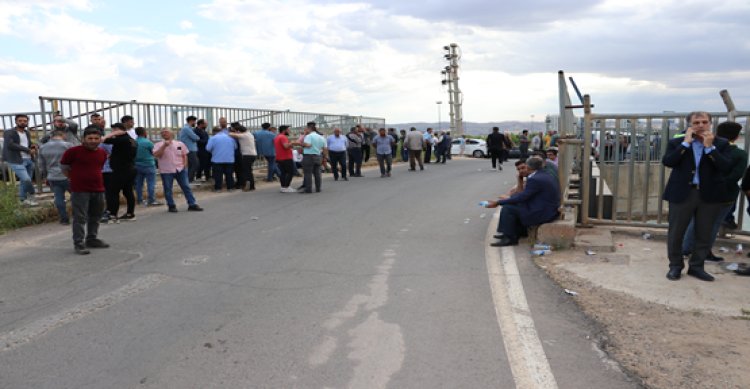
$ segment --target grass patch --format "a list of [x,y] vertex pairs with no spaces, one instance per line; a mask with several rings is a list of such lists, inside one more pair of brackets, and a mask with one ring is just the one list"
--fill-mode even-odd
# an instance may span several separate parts
[[0,233],[4,233],[10,230],[34,224],[38,224],[47,220],[54,211],[48,206],[29,208],[23,207],[19,201],[17,195],[17,186],[4,182],[0,182]]

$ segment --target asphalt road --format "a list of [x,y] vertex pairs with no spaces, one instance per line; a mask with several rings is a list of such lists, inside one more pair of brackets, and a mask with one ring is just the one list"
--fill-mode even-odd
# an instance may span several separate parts
[[[366,171],[366,177],[336,182],[327,174],[320,194],[280,194],[276,185],[250,193],[198,194],[204,213],[187,213],[183,202],[178,213],[138,208],[136,222],[102,226],[100,237],[113,246],[82,257],[73,253],[69,229],[55,225],[32,227],[0,237],[0,388],[514,388],[516,383],[498,323],[485,254],[485,237],[493,212],[477,207],[477,201],[507,190],[514,181],[511,163],[503,172],[490,171],[487,160],[455,160],[441,166],[427,165],[425,172],[407,172],[405,166],[396,167],[392,178],[380,178],[376,171]],[[583,318],[571,299],[529,261],[526,248],[516,248],[516,259],[535,327],[558,388],[629,388],[637,387],[595,348],[596,329]]]

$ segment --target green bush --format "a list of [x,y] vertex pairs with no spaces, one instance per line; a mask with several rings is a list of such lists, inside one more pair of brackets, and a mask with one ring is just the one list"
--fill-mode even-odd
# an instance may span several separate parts
[[26,208],[21,205],[18,199],[16,186],[5,182],[0,182],[0,233],[33,224],[43,223],[49,215],[49,207]]

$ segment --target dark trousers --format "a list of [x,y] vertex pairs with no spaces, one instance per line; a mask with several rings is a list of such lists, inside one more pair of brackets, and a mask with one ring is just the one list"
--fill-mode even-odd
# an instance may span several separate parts
[[237,187],[241,189],[255,189],[255,186],[253,170],[253,165],[256,159],[256,156],[248,155],[242,155],[240,162],[240,173],[238,174]]
[[415,171],[416,163],[417,162],[418,162],[420,167],[420,169],[424,169],[423,160],[422,162],[421,155],[422,150],[408,150],[409,158],[410,169]]
[[290,186],[294,176],[294,162],[291,158],[287,160],[277,160],[277,165],[281,172],[280,179],[280,183],[282,188],[287,188]]
[[402,144],[401,153],[401,158],[402,162],[407,162],[409,158],[409,154],[407,149]]
[[321,172],[322,158],[320,155],[304,154],[302,163],[304,180],[303,178],[303,184],[306,193],[312,193],[312,182],[314,177],[316,193],[321,191],[321,183],[322,179]]
[[436,148],[435,151],[436,159],[436,163],[445,163],[446,161],[446,157],[445,150],[442,148]]
[[71,202],[73,219],[72,226],[73,240],[75,245],[82,245],[85,240],[96,239],[98,234],[99,220],[101,218],[104,202],[104,194],[100,192],[73,192],[71,195]]
[[205,177],[205,179],[209,179],[211,176],[211,154],[207,151],[203,150],[199,150],[197,154],[199,161],[199,167],[196,173],[197,178]]
[[689,268],[703,269],[705,259],[709,252],[711,247],[713,225],[722,207],[723,203],[707,203],[701,200],[699,189],[691,188],[685,201],[679,203],[669,202],[669,223],[667,248],[670,268],[683,269],[685,264],[682,255],[682,247],[684,236],[690,222],[694,218],[695,231],[694,236],[695,241],[692,254],[689,260]]
[[497,232],[501,233],[511,241],[515,243],[523,233],[525,228],[521,223],[520,209],[515,205],[503,205],[500,215]]
[[363,161],[366,163],[369,160],[371,151],[371,145],[367,144],[369,145],[363,145],[362,148]]
[[349,157],[348,164],[349,176],[357,176],[361,175],[362,157],[362,148],[354,148],[348,150]]
[[425,150],[424,159],[424,163],[431,163],[432,153],[432,147],[428,145]]
[[528,143],[524,143],[526,144],[521,144],[519,147],[520,154],[520,158],[524,160],[528,158]]
[[382,176],[383,175],[384,175],[391,172],[392,164],[392,155],[390,154],[378,154],[376,155],[380,170]]
[[234,188],[233,170],[234,164],[232,163],[212,163],[213,176],[214,180],[214,190],[221,190],[223,183],[224,179],[226,179],[227,186],[227,190],[230,190]]
[[503,163],[502,154],[502,150],[489,150],[489,152],[491,159],[492,163],[492,167],[493,169],[497,167],[497,162],[502,168],[502,161]]
[[134,215],[135,205],[134,185],[135,175],[135,170],[126,170],[124,171],[114,171],[111,173],[110,180],[111,190],[106,190],[108,210],[112,216],[117,216],[119,211],[120,204],[119,197],[121,191],[126,200],[126,214]]
[[347,162],[346,157],[346,151],[329,151],[329,156],[334,179],[338,179],[339,175],[338,171],[340,165],[341,173],[342,177],[346,178]]
[[188,178],[189,182],[193,182],[195,180],[196,174],[200,166],[200,162],[198,158],[197,151],[190,151],[187,156],[188,162]]

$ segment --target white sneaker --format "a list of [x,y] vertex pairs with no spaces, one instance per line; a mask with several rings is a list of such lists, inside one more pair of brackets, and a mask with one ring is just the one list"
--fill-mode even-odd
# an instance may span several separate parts
[[289,187],[285,188],[283,188],[282,192],[287,193],[295,193],[298,191],[293,188]]
[[23,200],[22,204],[26,206],[34,207],[39,205],[39,203],[32,198],[28,198],[24,200]]

